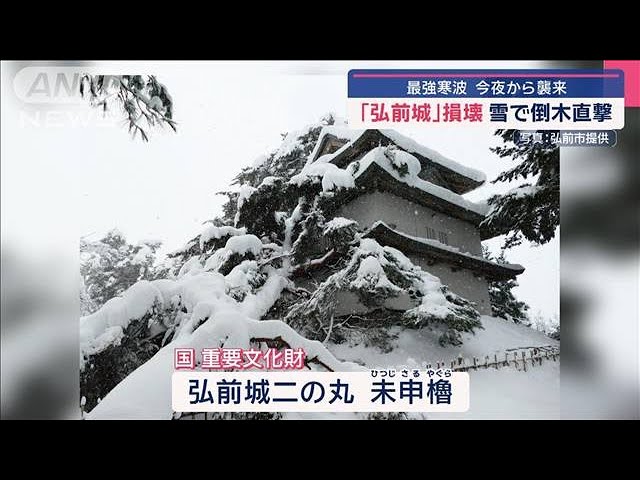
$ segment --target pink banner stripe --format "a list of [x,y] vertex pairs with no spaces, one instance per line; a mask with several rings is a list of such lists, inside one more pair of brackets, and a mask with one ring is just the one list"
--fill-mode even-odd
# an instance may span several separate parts
[[433,74],[429,73],[419,74],[409,74],[391,73],[387,74],[367,73],[354,73],[352,78],[438,78],[445,77],[468,78],[542,78],[546,77],[553,78],[617,78],[620,76],[614,73],[604,74],[465,74],[445,73]]
[[604,69],[610,68],[623,70],[625,78],[624,90],[625,102],[625,107],[640,107],[640,60],[604,60]]

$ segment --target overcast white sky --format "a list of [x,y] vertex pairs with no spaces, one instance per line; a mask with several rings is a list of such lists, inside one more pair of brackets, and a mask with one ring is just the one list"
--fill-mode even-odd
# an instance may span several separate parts
[[[202,222],[219,214],[224,198],[214,193],[225,189],[240,169],[279,145],[281,133],[300,129],[329,112],[346,117],[346,74],[350,68],[533,68],[540,66],[531,62],[124,62],[102,62],[95,64],[103,73],[154,73],[168,88],[174,99],[178,132],[154,132],[148,144],[130,138],[125,129],[103,119],[86,105],[27,105],[16,97],[12,78],[26,64],[2,63],[2,241],[27,249],[57,239],[75,247],[78,236],[92,234],[93,238],[116,226],[132,241],[150,237],[161,239],[167,249],[176,249],[201,230]],[[520,246],[508,252],[508,260],[526,266],[517,294],[531,305],[534,314],[538,309],[548,316],[559,312],[559,243],[557,238],[543,247]],[[478,129],[412,128],[399,131],[461,163],[484,171],[490,180],[509,165],[507,160],[499,159],[487,149],[497,141],[490,130]],[[473,200],[484,198],[507,187],[487,185],[468,195]],[[494,240],[489,243],[494,249],[500,242]]]

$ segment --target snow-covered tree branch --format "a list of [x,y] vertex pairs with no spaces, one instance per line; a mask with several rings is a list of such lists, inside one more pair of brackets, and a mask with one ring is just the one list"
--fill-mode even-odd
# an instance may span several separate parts
[[517,164],[502,173],[491,183],[520,181],[524,182],[504,194],[492,196],[488,201],[490,210],[481,226],[481,230],[489,237],[506,234],[504,249],[518,245],[524,239],[537,244],[547,243],[555,236],[559,223],[560,182],[559,151],[558,147],[546,147],[539,144],[527,145],[517,145],[513,142],[515,130],[499,130],[495,133],[503,139],[504,145],[491,149],[501,158],[509,158]]
[[166,87],[162,84],[152,75],[120,75],[116,76],[102,75],[83,75],[80,84],[80,94],[88,99],[93,107],[100,108],[105,112],[111,108],[119,108],[122,112],[127,123],[129,132],[135,137],[138,133],[144,142],[149,141],[148,130],[154,127],[167,125],[175,132],[178,124],[173,120],[173,101]]
[[[422,167],[417,157],[392,145],[371,145],[362,157],[339,167],[330,161],[330,154],[316,158],[317,149],[333,120],[330,116],[319,123],[286,135],[279,149],[242,170],[235,180],[236,192],[225,192],[228,198],[221,215],[207,223],[201,232],[155,267],[152,281],[141,280],[81,321],[82,391],[87,399],[86,407],[96,417],[111,409],[126,409],[119,403],[127,391],[144,392],[145,401],[159,405],[140,415],[171,416],[168,387],[172,348],[186,345],[200,351],[202,347],[304,348],[308,367],[339,371],[363,367],[336,359],[323,343],[358,343],[363,337],[368,345],[385,351],[391,348],[389,328],[431,331],[441,346],[460,346],[465,334],[472,334],[483,327],[475,304],[457,294],[398,250],[367,237],[369,231],[356,221],[336,214],[337,209],[356,194],[377,189],[376,184],[362,181],[371,172],[381,172],[399,185],[422,195],[437,196],[467,215],[481,216],[482,208],[452,191],[418,177]],[[156,389],[143,387],[151,382],[163,384]]]

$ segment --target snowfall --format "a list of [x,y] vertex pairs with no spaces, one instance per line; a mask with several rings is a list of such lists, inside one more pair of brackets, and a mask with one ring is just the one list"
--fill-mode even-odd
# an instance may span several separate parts
[[[91,419],[170,419],[174,417],[171,405],[171,380],[174,348],[188,346],[199,352],[202,348],[216,346],[251,348],[251,338],[282,338],[293,348],[304,348],[308,358],[315,357],[335,371],[364,370],[370,368],[424,368],[427,364],[446,363],[462,358],[503,358],[507,350],[545,346],[559,347],[559,343],[533,329],[498,318],[482,316],[483,327],[474,334],[463,334],[464,344],[459,347],[440,347],[435,331],[392,328],[390,332],[398,335],[388,354],[376,347],[307,340],[281,320],[260,320],[287,286],[290,260],[285,259],[281,270],[270,267],[264,269],[269,278],[257,292],[250,292],[249,279],[259,267],[254,260],[245,260],[224,277],[216,271],[232,254],[259,253],[265,246],[257,236],[248,234],[244,228],[210,226],[200,235],[200,249],[211,238],[229,237],[224,248],[219,249],[202,263],[195,256],[185,263],[176,278],[138,282],[120,297],[112,299],[94,314],[82,318],[80,324],[81,362],[121,340],[131,320],[142,318],[155,304],[179,306],[186,312],[179,324],[173,340],[111,390],[84,418]],[[521,371],[512,366],[474,370],[469,373],[471,384],[470,410],[464,413],[437,414],[429,413],[419,416],[426,419],[535,418],[550,419],[559,417],[559,361],[545,360],[543,364]],[[289,182],[301,184],[307,181],[320,181],[324,191],[354,187],[358,177],[375,163],[397,180],[480,214],[485,214],[485,208],[447,190],[418,178],[421,163],[409,152],[376,147],[358,162],[341,169],[330,163],[332,156],[328,155],[306,164],[301,173],[292,177]],[[360,264],[359,276],[374,276],[378,282],[384,281],[382,268],[371,256]],[[290,414],[283,414],[286,419],[304,418],[365,419],[363,414]],[[423,272],[424,299],[433,299],[436,292],[441,296],[439,279]],[[301,211],[297,207],[285,223],[286,228],[283,254],[291,251],[291,233]],[[256,189],[248,187],[239,192],[239,205],[249,198]],[[236,301],[228,292],[244,288],[246,293],[242,301]],[[439,162],[457,171],[464,168],[444,158],[438,158]],[[361,239],[360,248],[378,246],[373,240]],[[484,180],[477,172],[464,170],[464,174]],[[397,169],[406,165],[407,174],[401,175]],[[415,152],[418,147],[412,144],[408,150]],[[273,181],[271,176],[263,184]]]

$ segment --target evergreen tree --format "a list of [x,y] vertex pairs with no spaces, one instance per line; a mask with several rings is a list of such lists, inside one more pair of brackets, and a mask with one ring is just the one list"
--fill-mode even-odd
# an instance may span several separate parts
[[[506,280],[496,281],[489,282],[489,293],[493,317],[500,317],[515,323],[530,324],[530,320],[528,314],[529,306],[524,302],[517,299],[512,290],[519,285],[515,279],[510,279]],[[486,246],[483,246],[483,256],[487,259],[495,262],[501,264],[507,263],[504,256],[504,249],[498,257],[493,257]]]
[[499,175],[492,183],[525,180],[522,184],[506,193],[488,198],[490,210],[480,229],[486,234],[493,236],[506,234],[504,248],[509,248],[520,244],[524,239],[537,244],[545,244],[553,238],[559,225],[560,174],[559,161],[559,149],[554,146],[544,146],[538,143],[517,146],[514,141],[515,130],[499,130],[495,133],[502,138],[504,145],[490,149],[502,158],[508,157],[517,164]]
[[79,278],[80,282],[79,288],[80,308],[80,315],[85,316],[97,310],[95,303],[91,298],[88,293],[84,279],[81,275]]
[[[144,240],[135,245],[128,243],[124,235],[118,229],[112,229],[97,241],[81,240],[80,247],[81,284],[80,293],[81,315],[86,316],[97,310],[110,300],[117,299],[139,282],[156,278],[163,273],[156,270],[155,264],[157,251],[162,243],[155,240]],[[172,306],[165,307],[155,303],[142,317],[131,322],[113,342],[110,347],[93,355],[80,371],[80,388],[86,402],[85,407],[88,412],[97,404],[98,400],[104,396],[128,375],[154,355],[172,337],[166,333],[168,329],[172,335],[178,311]]]
[[[312,294],[294,288],[275,303],[270,315],[283,314],[286,321],[309,338],[343,340],[347,331],[366,330],[365,336],[378,335],[378,327],[385,329],[394,324],[412,328],[430,328],[439,332],[440,344],[460,345],[462,332],[470,332],[481,327],[479,315],[469,302],[439,284],[432,289],[431,276],[414,265],[399,251],[378,245],[374,240],[359,238],[356,222],[338,218],[327,221],[345,200],[345,191],[340,188],[324,189],[325,176],[305,173],[309,155],[316,144],[323,125],[334,125],[335,119],[329,115],[318,125],[310,126],[305,130],[284,136],[283,145],[261,165],[244,169],[234,182],[241,185],[240,192],[225,205],[226,221],[253,233],[278,246],[283,254],[272,265],[289,265],[293,281],[310,269],[322,271],[321,282]],[[336,293],[341,290],[351,290],[364,305],[371,308],[371,313],[336,322],[334,315]],[[408,291],[419,306],[404,312],[388,310],[384,302],[403,291]],[[446,314],[430,310],[428,303],[440,295],[449,307]],[[360,278],[362,263],[369,266],[376,264],[380,266],[370,277]],[[388,159],[392,167],[401,170],[407,166],[398,163],[390,150]],[[238,208],[232,220],[232,205]]]
[[[111,310],[84,318],[82,387],[89,406],[175,337],[185,338],[219,312],[234,311],[234,322],[221,323],[220,328],[233,328],[241,314],[260,320],[279,319],[285,322],[268,323],[280,332],[290,332],[293,327],[305,340],[363,342],[386,350],[391,349],[389,327],[395,325],[405,328],[434,330],[442,345],[460,345],[463,333],[481,328],[480,316],[471,303],[453,293],[436,278],[415,265],[399,251],[363,237],[355,221],[335,216],[336,210],[347,201],[357,164],[343,169],[326,162],[308,163],[323,127],[335,123],[331,116],[317,124],[284,136],[283,144],[263,161],[242,170],[235,180],[239,190],[225,193],[228,197],[221,217],[214,219],[182,248],[170,254],[162,266],[153,270],[154,282],[138,282],[124,293],[124,305],[130,300],[137,306],[133,314],[119,305],[113,305],[118,321],[113,320]],[[111,277],[131,280],[134,273],[112,268],[131,252],[123,237],[113,234],[98,246],[110,260],[85,277],[88,286],[93,283],[103,286],[96,293],[100,302],[121,291]],[[338,291],[351,292],[369,309],[367,313],[339,318],[335,312]],[[406,310],[394,310],[387,307],[388,300],[401,296],[410,298],[413,306]],[[310,272],[317,273],[313,292],[299,286]],[[396,168],[409,170],[390,150],[385,158]],[[282,345],[281,333],[266,342]],[[116,325],[105,330],[102,326],[106,321]],[[249,322],[243,331],[257,327]],[[90,326],[95,322],[98,326],[95,333]],[[137,279],[145,278],[138,270]]]
[[127,289],[140,280],[154,278],[154,271],[153,267],[156,257],[156,253],[162,242],[151,240],[143,241],[136,245],[129,244],[123,234],[114,228],[98,241],[87,241],[82,239],[80,243],[80,272],[82,277],[81,292],[81,298],[85,314],[95,310],[101,306],[108,300],[121,294]]
[[83,75],[79,87],[81,96],[88,99],[91,105],[104,111],[113,108],[117,108],[122,112],[130,133],[135,137],[139,133],[143,141],[149,141],[147,129],[167,125],[176,132],[177,125],[173,118],[173,100],[166,87],[162,84],[152,75]]

